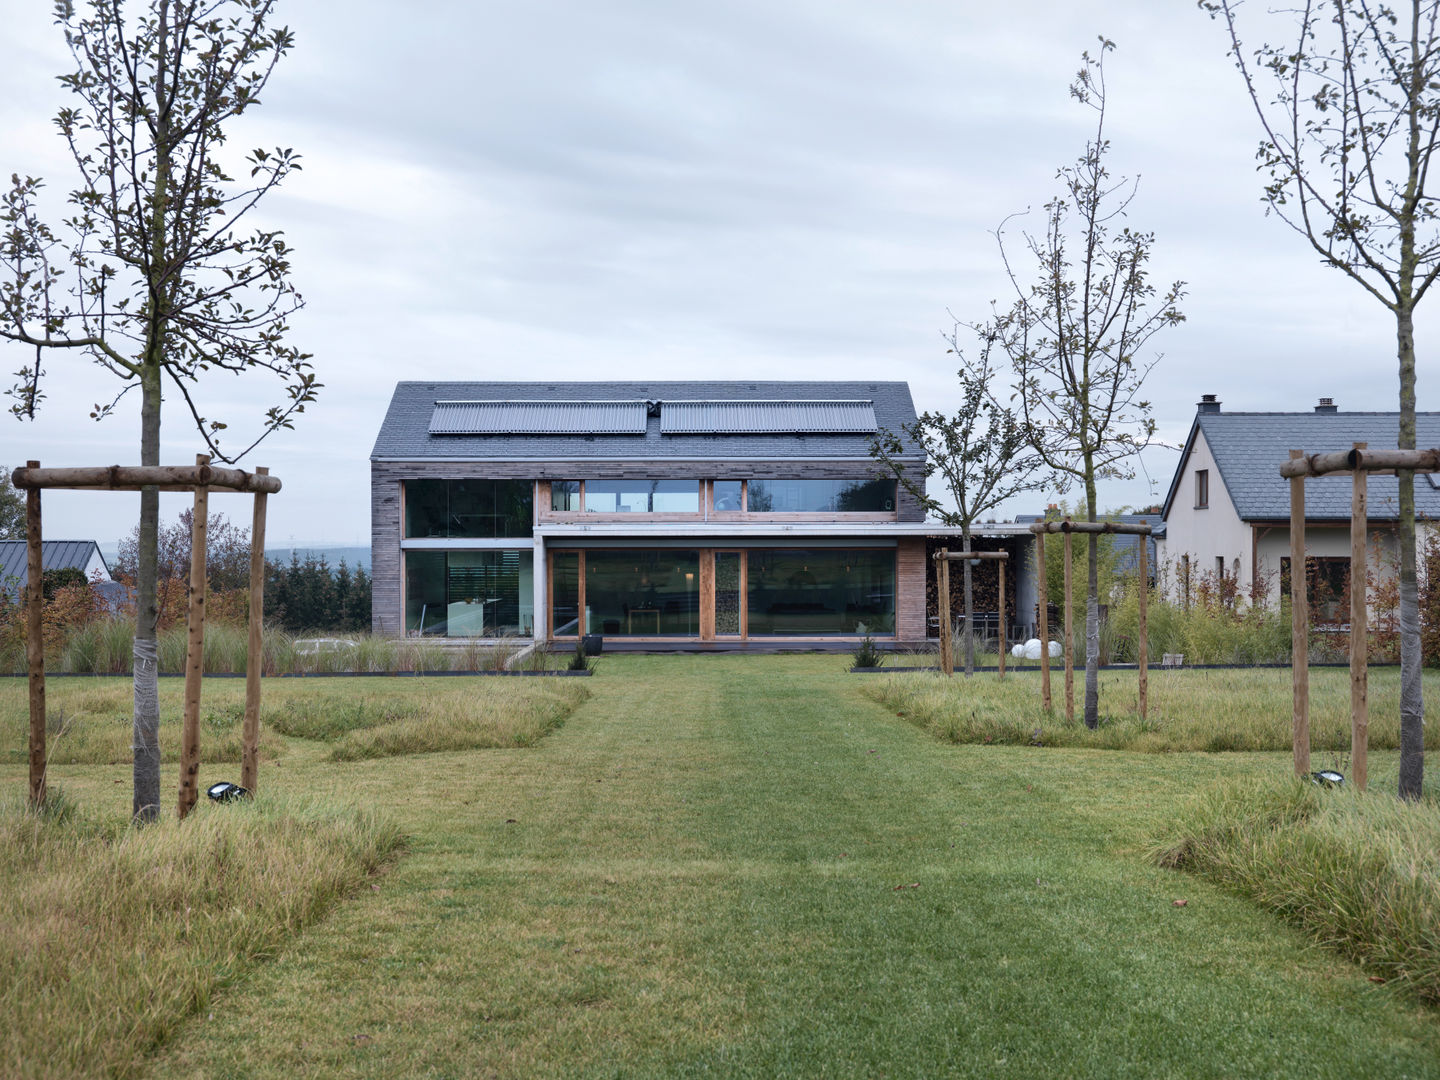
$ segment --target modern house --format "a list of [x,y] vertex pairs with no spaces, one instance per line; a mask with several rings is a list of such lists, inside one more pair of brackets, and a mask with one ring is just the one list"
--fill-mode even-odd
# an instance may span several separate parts
[[[1203,395],[1163,506],[1166,533],[1161,548],[1172,598],[1181,599],[1201,581],[1218,582],[1227,579],[1243,592],[1275,601],[1288,586],[1290,564],[1290,483],[1278,473],[1293,448],[1310,453],[1348,450],[1358,441],[1375,448],[1396,446],[1399,413],[1341,412],[1330,398],[1322,398],[1310,412],[1225,413],[1215,395]],[[1306,535],[1307,567],[1316,621],[1343,621],[1348,617],[1339,604],[1349,577],[1352,480],[1348,473],[1306,480]],[[1379,573],[1393,573],[1397,565],[1398,485],[1393,476],[1372,475],[1367,482],[1367,503],[1372,563]],[[1422,474],[1415,477],[1416,519],[1440,520],[1440,477]],[[1417,444],[1423,447],[1440,445],[1440,413],[1418,413]]]
[[[924,523],[923,508],[870,459],[870,442],[880,429],[898,432],[916,416],[906,383],[871,381],[782,382],[399,382],[371,454],[373,623],[376,633],[460,637],[522,636],[565,643],[584,633],[653,646],[685,644],[718,647],[831,641],[869,634],[898,643],[926,639],[927,540],[947,531]],[[918,467],[924,458],[912,445],[909,460]]]

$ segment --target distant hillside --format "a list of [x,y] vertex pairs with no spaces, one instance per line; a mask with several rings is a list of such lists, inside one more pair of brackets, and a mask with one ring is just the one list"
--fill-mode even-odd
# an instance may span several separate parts
[[[332,568],[337,567],[342,558],[350,568],[362,565],[369,573],[370,565],[370,548],[350,546],[327,547],[297,544],[287,545],[279,547],[266,547],[266,556],[268,560],[284,563],[289,563],[293,551],[302,561],[311,554],[318,558],[322,556]],[[118,550],[118,543],[101,546],[101,552],[109,566],[114,567]]]

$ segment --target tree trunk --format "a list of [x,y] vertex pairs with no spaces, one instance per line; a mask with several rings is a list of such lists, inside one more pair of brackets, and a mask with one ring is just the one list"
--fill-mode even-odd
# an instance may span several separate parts
[[[1418,604],[1414,485],[1414,471],[1398,471],[1399,550],[1400,558],[1399,601],[1401,649],[1400,750],[1399,797],[1417,801],[1421,794],[1424,770],[1424,711],[1421,672],[1422,661]],[[1416,449],[1416,377],[1412,310],[1403,305],[1397,313],[1397,338],[1400,379],[1400,414],[1397,444],[1400,449]]]
[[[1085,633],[1086,639],[1085,690],[1083,716],[1086,727],[1093,730],[1098,728],[1098,675],[1099,653],[1098,568],[1098,536],[1092,533],[1087,536],[1087,573]],[[1093,475],[1093,467],[1087,460],[1087,520],[1094,523],[1097,519],[1097,500]]]
[[[157,622],[157,549],[159,518],[159,493],[156,487],[144,487],[141,492],[137,558],[136,617],[133,652],[133,793],[132,813],[138,821],[154,821],[158,815],[160,802],[160,774]],[[141,456],[143,465],[159,465],[161,387],[159,366],[147,367],[142,386],[142,411]]]
[[[973,625],[973,598],[971,561],[967,558],[963,563],[964,657],[964,674],[968,678],[974,675],[975,655]],[[962,550],[971,551],[971,541],[968,524],[962,528]]]

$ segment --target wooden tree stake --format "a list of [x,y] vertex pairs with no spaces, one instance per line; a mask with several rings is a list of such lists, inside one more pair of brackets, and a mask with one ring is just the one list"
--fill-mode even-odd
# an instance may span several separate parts
[[1045,532],[1036,532],[1037,570],[1038,618],[1041,660],[1042,700],[1044,709],[1048,712],[1052,710],[1052,699],[1049,656],[1048,601],[1048,583],[1046,569],[1045,542]]
[[1143,535],[1138,537],[1138,571],[1139,575],[1138,614],[1138,637],[1137,646],[1139,711],[1141,719],[1145,720],[1148,715],[1148,632],[1147,619],[1148,597],[1148,548],[1149,538]]
[[[1365,791],[1368,769],[1368,686],[1367,651],[1368,640],[1366,589],[1367,524],[1367,474],[1357,452],[1352,476],[1351,557],[1350,668],[1351,682],[1352,754],[1353,782],[1358,790]],[[1355,451],[1365,450],[1367,443],[1354,443]]]
[[[45,802],[47,748],[43,623],[43,572],[41,494],[38,489],[28,489],[26,503],[27,573],[27,627],[26,648],[28,676],[30,729],[29,748],[29,801],[36,810]],[[28,468],[38,468],[39,461],[27,461]]]
[[953,653],[949,567],[948,550],[942,549],[938,554],[938,572],[937,576],[938,596],[938,612],[940,620],[940,659],[942,673],[948,677],[953,675]]
[[[208,489],[202,486],[194,490],[191,561],[187,619],[187,642],[178,813],[182,820],[194,806],[198,796],[199,742],[199,714],[203,669],[204,629],[206,582],[206,548],[208,517]],[[197,454],[196,469],[208,465],[209,457]]]
[[999,628],[998,679],[1003,680],[1006,670],[1006,648],[1007,644],[1006,621],[1005,561],[1001,560],[998,564],[999,600]]
[[[242,738],[242,759],[241,786],[253,795],[258,783],[258,748],[263,652],[263,596],[265,571],[264,542],[267,497],[263,490],[255,494],[252,521],[249,596],[248,640],[246,674],[246,696]],[[255,470],[256,476],[268,476],[268,468],[260,467]]]
[[[1290,590],[1292,609],[1292,696],[1293,700],[1292,741],[1294,770],[1297,776],[1307,776],[1311,770],[1310,755],[1308,659],[1308,578],[1306,570],[1305,501],[1304,476],[1291,478],[1290,541]],[[1290,459],[1302,459],[1304,455],[1302,450],[1290,450]]]
[[1066,703],[1066,716],[1068,722],[1074,722],[1074,669],[1072,619],[1072,534],[1068,530],[1063,533],[1064,562],[1063,577],[1064,585],[1063,644],[1064,666],[1064,684]]

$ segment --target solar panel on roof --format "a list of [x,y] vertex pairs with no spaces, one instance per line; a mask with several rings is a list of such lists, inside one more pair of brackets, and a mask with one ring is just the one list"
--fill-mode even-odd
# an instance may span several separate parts
[[783,433],[868,433],[877,431],[873,402],[869,400],[849,400],[790,399],[786,400],[710,400],[666,401],[661,404],[661,433],[666,434]]
[[570,401],[496,400],[492,401],[437,401],[432,412],[428,431],[433,435],[524,434],[644,434],[646,429],[647,405],[646,401]]

